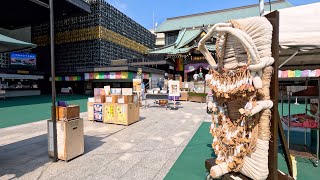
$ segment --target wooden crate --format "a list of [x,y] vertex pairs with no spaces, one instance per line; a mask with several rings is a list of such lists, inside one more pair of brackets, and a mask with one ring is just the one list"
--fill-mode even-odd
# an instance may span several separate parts
[[103,109],[103,122],[106,123],[115,123],[117,120],[116,105],[118,104],[114,103],[105,103]]
[[122,104],[126,104],[133,103],[133,95],[119,95],[118,98],[117,103]]
[[93,121],[94,119],[94,113],[93,104],[95,103],[91,102],[88,102],[87,104],[87,108],[88,120]]
[[189,96],[188,93],[189,92],[183,91],[181,93],[181,98],[180,96],[179,100],[184,101],[188,101]]
[[138,103],[130,103],[128,104],[117,104],[116,107],[117,119],[115,123],[117,124],[128,125],[129,125],[137,121],[138,121],[137,116],[138,116],[135,111],[139,107]]
[[[58,159],[66,161],[68,161],[74,158],[83,154],[84,152],[84,132],[83,119],[78,119],[67,121],[57,121],[57,143],[58,155]],[[52,120],[48,120],[48,148],[49,156],[53,158],[53,131],[52,124],[53,126]]]
[[60,106],[56,107],[56,119],[60,121],[66,121],[72,119],[79,118],[80,116],[80,106],[78,105],[70,105],[66,107],[64,107]]
[[106,97],[106,101],[104,102],[109,103],[117,103],[118,99],[118,95],[107,95]]
[[197,102],[204,103],[206,102],[206,97],[205,96],[201,96],[191,95],[193,96],[189,96],[189,101]]

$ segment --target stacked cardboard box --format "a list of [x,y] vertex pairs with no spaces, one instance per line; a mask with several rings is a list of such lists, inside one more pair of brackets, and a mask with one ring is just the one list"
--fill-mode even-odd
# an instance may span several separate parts
[[[66,103],[63,103],[63,106],[56,107],[56,111],[57,141],[58,160],[59,159],[67,161],[83,154],[84,152],[84,132],[83,119],[80,118],[80,106],[76,105],[66,105]],[[48,148],[49,156],[52,157],[54,152],[53,147],[53,121],[48,119]]]
[[[102,122],[107,123],[119,124],[124,125],[129,125],[139,120],[140,116],[140,109],[139,104],[137,100],[138,99],[137,95],[132,95],[132,88],[124,88],[119,90],[115,88],[111,88],[111,94],[106,93],[104,103],[96,102],[96,100],[100,98],[94,98],[93,102],[88,102],[88,119]],[[101,91],[95,89],[95,96],[100,96],[104,93],[97,93]],[[119,92],[123,92],[120,95]],[[112,94],[112,92],[115,93],[117,94]]]
[[[78,119],[74,119],[69,121],[57,121],[57,147],[58,159],[66,161],[68,161],[74,158],[83,154],[84,152],[84,130],[83,119],[79,118]],[[50,157],[54,156],[53,134],[53,124],[52,120],[48,120],[47,124],[48,128],[48,152]]]

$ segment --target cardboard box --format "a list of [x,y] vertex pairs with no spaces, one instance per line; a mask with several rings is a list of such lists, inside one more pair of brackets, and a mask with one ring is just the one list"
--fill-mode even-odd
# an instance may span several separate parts
[[93,104],[95,103],[89,102],[87,104],[87,108],[88,120],[92,121],[93,119],[94,121],[94,111]]
[[111,95],[107,95],[105,99],[106,99],[105,102],[106,103],[117,103],[118,99],[118,95],[113,95],[115,94]]
[[179,100],[186,101],[188,100],[189,96],[188,97],[188,92],[184,91],[180,91],[182,92],[180,93],[181,95],[179,99]]
[[105,103],[105,99],[106,101],[105,97],[107,96],[103,95],[99,95],[101,96],[96,96],[94,97],[95,101],[93,102],[98,103]]
[[138,102],[134,103],[133,102],[134,110],[134,121],[139,121],[140,119],[140,107]]
[[81,117],[80,116],[80,106],[78,105],[69,105],[68,107],[64,107],[60,106],[56,107],[56,119],[61,121],[65,121],[77,118]]
[[118,104],[114,103],[106,103],[104,104],[103,113],[103,122],[106,123],[115,123],[117,119],[116,112],[116,105]]
[[118,98],[117,103],[124,104],[133,103],[133,95],[119,95]]
[[104,86],[104,90],[106,95],[110,95],[110,86]]
[[122,88],[121,92],[122,90],[122,95],[133,95],[133,89],[131,88]]
[[133,95],[133,103],[135,103],[139,102],[139,96],[137,95]]
[[95,103],[93,104],[94,112],[94,120],[97,121],[102,122],[103,120],[103,104],[101,103]]
[[[57,135],[58,159],[66,161],[70,160],[74,158],[83,154],[84,152],[84,132],[83,119],[73,119],[75,120],[67,121],[57,121]],[[50,157],[53,157],[53,125],[52,120],[48,120],[50,121],[47,121],[48,131],[48,152]]]
[[128,104],[118,104],[116,105],[116,109],[117,117],[116,124],[129,125],[137,121],[138,121],[136,111],[136,109],[138,105],[137,103],[130,103]]
[[121,88],[111,88],[111,94],[121,95]]
[[107,95],[105,93],[105,90],[102,88],[94,88],[94,97],[103,95]]
[[94,97],[90,97],[89,99],[88,97],[88,102],[94,102]]

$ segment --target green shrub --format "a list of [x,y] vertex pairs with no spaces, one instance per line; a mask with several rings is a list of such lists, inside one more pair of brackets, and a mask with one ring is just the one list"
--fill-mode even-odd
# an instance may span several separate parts
[[207,93],[199,93],[193,92],[189,92],[188,95],[191,96],[197,96],[206,97],[207,95]]

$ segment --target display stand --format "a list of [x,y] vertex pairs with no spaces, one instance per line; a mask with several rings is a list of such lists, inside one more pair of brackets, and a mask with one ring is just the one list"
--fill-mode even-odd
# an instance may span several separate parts
[[172,98],[174,99],[173,104],[174,102],[173,107],[170,108],[170,110],[178,110],[178,106],[177,108],[176,103],[175,96]]
[[[319,125],[320,117],[319,119],[320,106],[318,106],[317,114],[313,117],[315,118],[317,122],[317,126],[315,128],[307,127],[298,127],[291,123],[291,118],[292,120],[291,114],[291,105],[292,93],[290,90],[287,95],[283,95],[283,92],[281,92],[281,108],[282,112],[281,115],[281,119],[287,127],[288,128],[287,135],[287,141],[290,152],[296,156],[307,159],[313,161],[314,165],[317,167],[319,163],[319,138],[320,140],[319,133]],[[299,128],[304,128],[304,145],[300,145],[294,144],[290,145],[290,132],[292,127]],[[316,154],[312,153],[307,145],[307,129],[314,129],[317,131],[316,150]],[[297,96],[296,99],[299,98],[304,98],[305,100],[305,114],[308,114],[308,102],[309,99],[320,99],[320,92],[318,92],[318,96]],[[284,110],[283,105],[284,101],[284,97],[287,97],[288,107],[288,117],[286,122],[285,119],[283,115]],[[301,81],[305,81],[305,85],[307,86],[309,80],[307,79],[301,78]],[[318,84],[318,88],[320,85],[320,80],[318,77],[318,79],[314,79]],[[290,78],[286,78],[285,80],[290,82]],[[294,79],[295,82],[298,79]]]
[[[271,119],[271,125],[270,129],[271,133],[271,136],[269,144],[269,152],[268,163],[269,173],[268,180],[289,179],[293,179],[292,162],[291,163],[290,153],[287,146],[284,135],[280,120],[278,109],[278,95],[279,91],[278,78],[278,72],[279,50],[279,11],[274,11],[265,16],[273,26],[272,44],[271,48],[272,56],[275,60],[273,65],[274,71],[271,79],[270,90],[270,96],[272,101],[274,102]],[[284,154],[290,176],[284,174],[278,170],[278,137],[279,135],[281,144],[284,148]],[[229,173],[220,178],[222,179],[246,179],[246,177],[238,173]],[[215,163],[215,159],[213,158],[205,161],[205,165],[209,173],[211,168]]]

